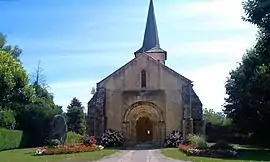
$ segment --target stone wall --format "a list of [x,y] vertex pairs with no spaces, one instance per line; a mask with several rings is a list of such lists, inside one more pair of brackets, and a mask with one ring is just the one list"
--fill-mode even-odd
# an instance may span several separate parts
[[106,128],[106,118],[105,114],[106,114],[105,110],[106,104],[105,106],[106,100],[106,89],[103,87],[99,87],[97,90],[97,91],[93,96],[91,100],[89,101],[88,106],[87,131],[89,135],[93,135],[97,137],[98,137],[103,133]]
[[196,94],[192,87],[192,85],[184,85],[182,88],[183,110],[184,108],[183,121],[183,125],[182,129],[184,137],[185,139],[189,133],[203,134],[204,127],[203,122],[203,117],[202,104],[199,98]]

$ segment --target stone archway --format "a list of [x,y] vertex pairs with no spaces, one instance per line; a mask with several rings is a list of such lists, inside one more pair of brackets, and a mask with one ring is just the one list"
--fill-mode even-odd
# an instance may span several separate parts
[[[165,137],[165,124],[164,120],[163,113],[158,106],[151,102],[141,101],[133,104],[127,109],[124,115],[123,119],[122,128],[126,141],[127,144],[130,145],[136,144],[138,142],[146,140],[151,140],[148,142],[150,142],[157,144],[162,144]],[[143,128],[139,126],[144,122],[148,122],[148,126],[147,127]],[[147,132],[142,133],[141,131],[145,131],[149,130],[151,135],[147,136]],[[138,135],[142,135],[142,137],[138,137]]]

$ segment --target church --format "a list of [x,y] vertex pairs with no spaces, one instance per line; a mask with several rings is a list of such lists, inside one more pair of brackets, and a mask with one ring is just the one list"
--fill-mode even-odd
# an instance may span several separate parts
[[133,53],[136,57],[97,83],[96,92],[88,103],[87,132],[90,135],[98,136],[102,134],[105,129],[112,129],[118,131],[124,135],[126,145],[134,145],[143,142],[150,142],[158,145],[162,145],[166,136],[170,134],[173,130],[178,130],[182,132],[185,139],[189,133],[194,133],[203,134],[203,121],[202,104],[199,98],[193,88],[193,82],[189,79],[171,69],[166,65],[167,55],[167,51],[160,47],[158,33],[154,11],[153,1],[150,0],[149,8],[142,47]]

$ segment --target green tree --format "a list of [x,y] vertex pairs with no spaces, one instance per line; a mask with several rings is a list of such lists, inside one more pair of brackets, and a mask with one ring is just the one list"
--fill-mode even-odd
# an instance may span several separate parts
[[[49,93],[47,89],[43,86],[45,83],[43,79],[42,83],[40,76],[45,77],[39,69],[38,73],[34,79],[33,77],[33,83],[29,85],[33,92],[32,102],[20,108],[17,112],[17,114],[19,126],[18,128],[23,130],[24,132],[24,137],[25,137],[24,141],[26,141],[25,145],[33,147],[39,145],[45,144],[50,135],[51,127],[50,123],[54,115],[61,114],[62,112],[62,107],[55,104],[53,100],[54,99],[53,94]],[[36,68],[34,72],[37,72]],[[40,66],[37,67],[40,68]]]
[[[0,35],[0,100],[0,118],[1,122],[0,126],[5,127],[14,127],[14,122],[16,121],[17,124],[16,129],[24,130],[23,141],[26,142],[21,145],[28,146],[35,146],[44,144],[49,136],[50,128],[50,123],[54,115],[62,113],[62,107],[55,104],[53,100],[53,94],[49,93],[47,89],[42,71],[39,63],[37,69],[35,69],[35,78],[34,76],[32,84],[29,84],[28,76],[22,65],[18,60],[19,55],[22,53],[16,45],[13,49],[11,45],[6,45],[6,40],[2,33]],[[16,120],[14,120],[14,115]]]
[[0,110],[0,127],[2,127],[8,129],[14,129],[16,124],[16,121],[14,116],[15,116],[14,112],[12,110],[6,109],[8,110]]
[[0,89],[1,89],[0,94],[0,107],[8,107],[13,108],[18,104],[31,102],[32,97],[32,93],[30,88],[29,87],[28,82],[29,84],[28,76],[26,72],[23,68],[21,64],[21,63],[16,60],[6,52],[1,50],[0,51],[0,82],[1,80]]
[[84,107],[83,107],[81,102],[75,97],[74,97],[71,102],[69,106],[68,104],[67,111],[66,115],[68,119],[68,125],[69,131],[72,131],[79,134],[84,135],[86,131],[86,121],[84,111]]
[[217,125],[222,126],[226,125],[230,125],[231,121],[230,119],[226,118],[225,114],[222,112],[216,112],[212,109],[209,109],[205,108],[204,111],[204,117],[206,124]]
[[270,0],[247,0],[244,4],[244,8],[246,16],[242,19],[256,25],[258,28],[258,34],[255,46],[246,52],[241,61],[236,69],[231,71],[225,86],[228,96],[225,100],[225,108],[224,112],[232,119],[234,124],[237,128],[240,131],[247,134],[258,142],[270,146],[270,143],[268,139],[269,129],[265,129],[270,125],[270,52]]
[[5,51],[15,58],[15,59],[19,60],[20,54],[21,56],[22,51],[17,45],[13,47],[11,45],[7,45],[7,43],[6,36],[2,33],[0,33],[0,49],[3,51]]

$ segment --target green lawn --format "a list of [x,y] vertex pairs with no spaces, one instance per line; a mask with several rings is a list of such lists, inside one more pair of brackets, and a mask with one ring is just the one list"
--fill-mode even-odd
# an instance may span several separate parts
[[14,149],[16,150],[1,151],[0,154],[0,161],[7,162],[87,162],[97,160],[105,156],[110,155],[117,152],[119,150],[107,150],[105,149],[101,151],[90,152],[84,153],[69,154],[63,155],[58,155],[38,156],[33,156],[33,151],[34,153],[35,149]]
[[238,162],[257,161],[270,161],[270,151],[268,150],[264,150],[252,147],[244,146],[238,146],[235,148],[238,148],[239,155],[237,158],[233,159],[221,159],[213,158],[201,157],[191,156],[187,156],[176,148],[170,148],[162,149],[161,151],[165,156],[170,157],[175,159],[179,159],[184,160],[195,162],[211,162],[220,161],[227,162],[225,161],[232,162]]

